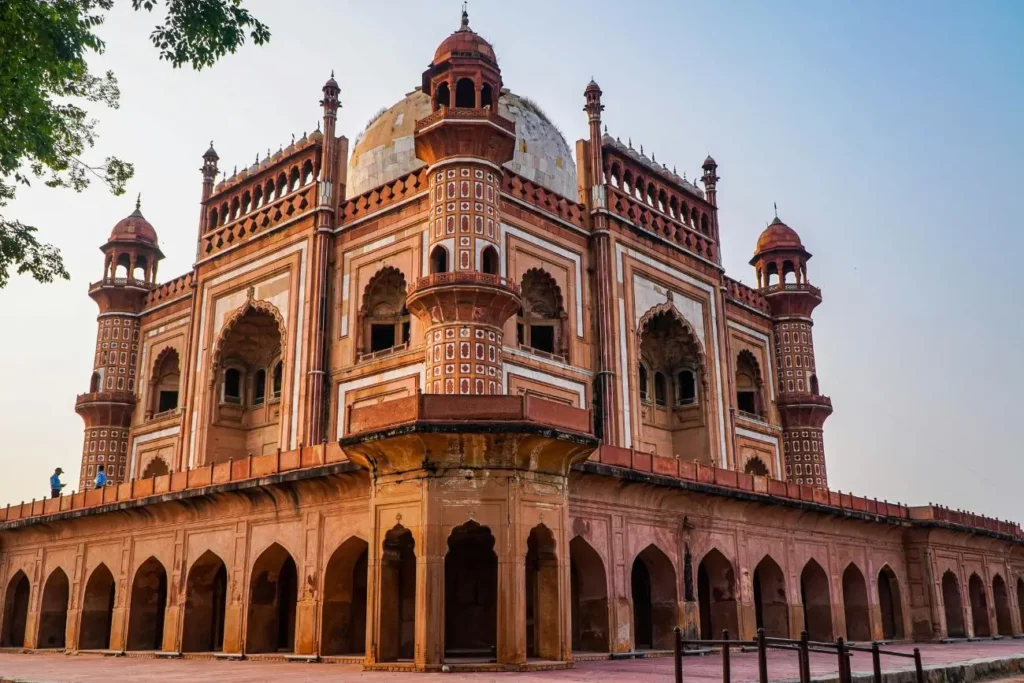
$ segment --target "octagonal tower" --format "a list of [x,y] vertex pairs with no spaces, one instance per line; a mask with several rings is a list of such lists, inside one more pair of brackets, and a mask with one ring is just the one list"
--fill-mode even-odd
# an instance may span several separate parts
[[832,412],[831,399],[819,393],[812,333],[812,312],[822,300],[820,289],[810,284],[807,278],[807,262],[811,257],[804,247],[798,234],[776,216],[759,238],[755,253],[750,262],[755,267],[758,286],[771,307],[778,378],[778,403],[783,429],[785,474],[788,481],[827,489],[827,474],[823,443],[823,424]]

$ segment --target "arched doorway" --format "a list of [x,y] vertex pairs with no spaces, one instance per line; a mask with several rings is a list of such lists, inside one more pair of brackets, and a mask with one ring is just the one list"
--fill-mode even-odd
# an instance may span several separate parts
[[215,652],[223,650],[224,627],[227,593],[227,571],[224,563],[219,556],[208,550],[195,561],[189,571],[186,583],[186,596],[184,610],[184,626],[182,640],[182,652]]
[[607,582],[605,569],[600,555],[581,536],[575,536],[569,544],[570,553],[572,650],[576,651],[609,652]]
[[560,612],[558,563],[554,536],[547,526],[540,524],[532,529],[528,538],[528,550],[526,558],[526,602],[527,656],[549,660],[560,660]]
[[883,639],[888,640],[901,640],[905,638],[903,623],[903,619],[901,597],[898,580],[892,569],[887,565],[880,570],[878,577],[878,591],[881,616]]
[[1018,578],[1017,585],[1017,596],[1021,630],[1024,630],[1024,578]]
[[811,559],[805,566],[801,574],[801,604],[803,605],[805,628],[810,639],[815,641],[828,642],[833,640],[832,621],[829,582],[827,575],[823,569],[815,560]]
[[962,600],[958,582],[952,571],[945,571],[942,580],[942,589],[947,631],[947,636],[951,638],[961,638],[966,636],[963,614]]
[[842,578],[843,596],[847,641],[871,641],[870,618],[868,600],[868,596],[865,579],[859,568],[853,562],[847,566]]
[[400,659],[412,659],[414,654],[415,638],[416,571],[415,541],[411,532],[398,524],[387,533],[383,542],[380,575],[380,620],[378,661],[396,661]]
[[981,579],[976,573],[972,573],[969,579],[969,595],[972,617],[973,628],[975,637],[991,637],[988,613],[987,598],[984,584]]
[[326,656],[333,655],[360,655],[365,653],[367,601],[368,543],[357,537],[350,537],[331,556],[324,574],[323,600],[321,626],[321,654]]
[[29,578],[19,569],[8,583],[5,600],[2,631],[0,635],[0,647],[22,647],[24,644],[27,621],[30,591]]
[[281,545],[274,543],[261,554],[253,565],[250,582],[250,596],[245,648],[246,653],[294,652],[295,628],[295,617],[297,597],[297,570],[293,558]]
[[1012,636],[1014,632],[1013,630],[1009,597],[1005,582],[1001,575],[997,574],[993,580],[993,598],[996,614],[998,634],[1004,636]]
[[728,630],[732,638],[738,637],[738,620],[735,596],[735,573],[732,565],[724,555],[716,549],[712,549],[704,557],[698,566],[697,579],[701,634],[701,639],[721,639],[723,630]]
[[156,651],[162,649],[167,592],[167,577],[163,565],[154,557],[149,557],[137,570],[132,584],[128,632],[126,649],[136,651]]
[[677,598],[676,573],[670,560],[658,547],[652,544],[639,553],[633,562],[631,574],[631,585],[633,604],[634,634],[634,649],[671,649],[673,645],[673,630],[677,624]]
[[50,649],[64,649],[69,599],[69,582],[66,574],[59,566],[50,575],[45,584],[40,608],[38,637],[36,647]]
[[790,638],[789,615],[784,574],[779,566],[771,557],[766,555],[755,568],[753,576],[753,588],[755,608],[755,620],[757,628],[763,628],[767,637]]
[[109,649],[116,585],[113,577],[106,565],[101,563],[94,569],[87,582],[82,605],[79,633],[79,650],[102,650]]
[[498,574],[497,556],[494,551],[495,541],[490,529],[472,520],[453,529],[448,538],[448,551],[445,557],[445,658],[476,657],[491,660],[496,659]]

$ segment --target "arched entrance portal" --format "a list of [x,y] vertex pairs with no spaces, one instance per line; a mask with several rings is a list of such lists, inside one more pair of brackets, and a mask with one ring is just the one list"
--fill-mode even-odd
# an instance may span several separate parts
[[560,612],[558,563],[554,537],[548,526],[541,524],[532,529],[528,539],[528,550],[526,558],[526,600],[527,656],[550,660],[561,660],[560,645]]
[[24,644],[29,602],[30,586],[27,576],[20,569],[11,579],[7,587],[4,609],[2,632],[0,636],[0,647],[22,647]]
[[1001,576],[997,574],[993,580],[993,597],[996,614],[998,634],[1005,636],[1013,636],[1013,630],[1008,593],[1005,582]]
[[360,538],[352,537],[345,541],[333,554],[328,562],[324,577],[322,616],[321,655],[360,655],[365,653],[366,633],[368,551],[369,545]]
[[633,562],[631,575],[634,627],[634,649],[671,649],[673,645],[673,630],[677,624],[677,602],[676,575],[672,563],[662,551],[652,544],[639,553]]
[[831,608],[828,577],[820,565],[812,558],[805,566],[801,574],[801,602],[803,606],[805,624],[805,628],[811,640],[826,642],[833,640]]
[[[489,528],[471,521],[452,530],[448,540],[448,551],[445,558],[445,658],[480,657],[492,660],[496,659],[498,572],[497,557],[494,551],[495,540]],[[529,592],[526,599],[529,605]]]
[[878,582],[878,591],[881,616],[883,639],[888,640],[901,640],[905,638],[902,609],[901,597],[898,580],[892,569],[886,565],[879,571]]
[[294,652],[295,628],[295,614],[297,598],[297,570],[293,558],[281,545],[274,543],[259,556],[252,569],[245,651],[251,653]]
[[416,570],[415,541],[410,531],[399,524],[388,531],[383,542],[380,575],[380,615],[378,660],[382,662],[413,658],[414,652],[416,588]]
[[952,571],[945,571],[942,580],[942,586],[947,632],[947,636],[951,638],[961,638],[966,636],[963,614],[963,608],[961,595],[958,582]]
[[186,583],[186,596],[184,610],[184,626],[182,638],[182,652],[214,652],[223,650],[224,626],[227,592],[227,571],[224,563],[213,551],[206,551],[195,562],[189,571]]
[[167,577],[163,565],[154,557],[150,557],[138,568],[132,585],[127,643],[126,649],[137,651],[154,651],[162,649],[167,592]]
[[702,640],[721,638],[723,630],[728,630],[733,638],[738,637],[738,621],[735,596],[735,578],[733,566],[719,550],[713,549],[707,553],[699,564],[697,577],[701,635]]
[[844,572],[842,582],[847,641],[871,641],[870,619],[866,584],[864,576],[856,565],[851,563]]
[[972,573],[969,579],[969,595],[972,617],[973,628],[975,637],[988,637],[992,634],[989,624],[987,598],[984,584],[978,575]]
[[790,638],[788,602],[786,598],[785,577],[779,565],[769,556],[765,556],[755,569],[753,576],[753,586],[756,628],[764,628],[765,634],[770,637]]
[[106,565],[101,563],[94,569],[87,582],[82,605],[79,633],[79,650],[98,650],[109,649],[116,585],[113,577]]
[[570,543],[571,607],[572,650],[576,651],[609,652],[607,581],[605,570],[601,557],[581,536],[575,536]]
[[63,649],[65,645],[65,639],[69,598],[69,581],[64,571],[58,567],[50,575],[45,584],[40,609],[38,637],[36,647],[41,648]]

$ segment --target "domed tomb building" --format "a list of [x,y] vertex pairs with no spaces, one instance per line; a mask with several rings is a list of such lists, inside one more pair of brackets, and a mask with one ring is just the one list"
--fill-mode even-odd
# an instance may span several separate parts
[[[422,74],[409,74],[409,94],[374,118],[352,145],[337,128],[339,86],[332,76],[310,100],[322,113],[320,128],[218,181],[221,160],[212,146],[203,154],[195,264],[178,278],[157,280],[160,244],[140,205],[111,232],[88,292],[99,307],[93,369],[74,405],[85,424],[80,476],[65,495],[0,508],[0,643],[3,647],[281,658],[356,657],[369,669],[432,671],[443,667],[500,670],[571,667],[580,654],[670,649],[676,625],[693,638],[752,637],[758,628],[775,637],[918,640],[1019,633],[1024,602],[1024,538],[1018,525],[930,505],[911,507],[830,489],[824,424],[834,408],[814,360],[813,312],[824,297],[808,270],[817,225],[792,229],[775,216],[753,247],[754,287],[727,276],[722,266],[717,162],[708,156],[695,183],[603,128],[604,93],[595,81],[578,86],[589,134],[571,148],[540,107],[505,84],[493,47],[470,27],[466,14]],[[93,487],[98,466],[107,470],[108,485]]]

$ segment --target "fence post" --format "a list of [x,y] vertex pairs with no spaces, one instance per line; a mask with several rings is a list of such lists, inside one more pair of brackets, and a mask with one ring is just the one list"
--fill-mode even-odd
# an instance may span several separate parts
[[800,683],[810,683],[811,677],[809,667],[809,639],[807,631],[805,630],[801,632],[799,648],[799,661]]
[[924,681],[922,662],[919,648],[914,648],[914,658],[916,673],[916,679],[918,683],[923,683]]
[[879,645],[877,641],[872,641],[872,655],[873,679],[875,683],[882,683],[882,676],[880,660]]
[[845,651],[844,640],[841,636],[836,639],[837,652],[838,678],[839,683],[848,683],[845,673]]
[[767,654],[767,647],[764,630],[763,628],[757,628],[758,665],[759,683],[768,683]]
[[731,683],[730,653],[730,650],[728,642],[729,638],[729,632],[727,629],[722,631],[722,638],[724,642],[722,648],[722,659],[723,683]]
[[678,626],[674,628],[674,675],[675,683],[683,683],[682,664],[681,631]]

